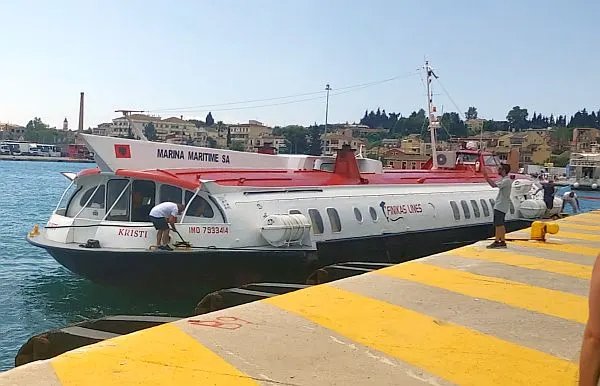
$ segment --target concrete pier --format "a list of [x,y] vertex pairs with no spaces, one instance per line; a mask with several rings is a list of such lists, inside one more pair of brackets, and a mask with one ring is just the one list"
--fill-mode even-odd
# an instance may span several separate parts
[[15,161],[24,161],[47,162],[57,162],[80,163],[94,163],[94,160],[86,159],[80,159],[64,157],[58,157],[36,156],[27,156],[5,155],[0,155],[0,160]]
[[[545,385],[576,385],[578,357],[584,324],[587,319],[587,295],[592,266],[600,249],[600,210],[559,220],[560,231],[543,241],[512,240],[506,250],[487,250],[487,241],[365,274],[276,296],[260,301],[177,321],[73,350],[50,360],[34,362],[0,374],[0,385],[197,385]],[[530,233],[526,230],[508,235],[514,239],[525,239]]]

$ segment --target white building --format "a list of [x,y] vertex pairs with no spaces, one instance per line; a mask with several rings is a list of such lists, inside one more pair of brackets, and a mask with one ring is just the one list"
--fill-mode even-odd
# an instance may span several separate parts
[[[149,124],[153,124],[158,141],[171,143],[184,144],[188,144],[200,146],[206,146],[207,133],[205,129],[196,127],[194,123],[189,122],[181,118],[173,117],[163,119],[159,116],[155,116],[142,114],[132,114],[127,117],[119,117],[112,120],[112,124],[104,135],[116,137],[127,137],[130,133],[130,124],[143,131]],[[131,134],[135,136],[135,131],[132,126]]]

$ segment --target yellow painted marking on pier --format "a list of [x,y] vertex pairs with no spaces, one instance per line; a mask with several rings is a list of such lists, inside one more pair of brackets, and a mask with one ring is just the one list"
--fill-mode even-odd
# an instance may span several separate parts
[[541,258],[528,255],[518,254],[511,251],[485,250],[472,247],[464,247],[447,252],[446,254],[472,259],[491,261],[519,267],[538,270],[555,273],[578,278],[587,279],[591,278],[592,267],[584,265],[568,262]]
[[575,384],[577,377],[577,364],[461,326],[441,321],[405,308],[326,285],[321,285],[261,301],[299,315],[367,347],[383,352],[456,384],[481,386],[507,384],[532,385],[562,385]]
[[598,225],[600,222],[600,220],[594,218],[594,219],[587,218],[583,217],[579,217],[582,215],[576,215],[578,216],[563,218],[565,219],[558,220],[559,224],[564,223],[562,222],[569,223],[585,223],[594,224]]
[[423,263],[411,262],[378,270],[373,273],[404,279],[447,290],[476,298],[481,298],[503,303],[512,306],[582,323],[586,323],[588,314],[587,301],[585,297],[572,294],[493,277],[480,275],[462,271],[443,268]]
[[594,234],[588,234],[584,233],[572,232],[561,230],[556,234],[554,235],[549,235],[549,237],[564,238],[579,240],[592,241],[596,241],[600,242],[600,235]]
[[564,253],[579,254],[577,255],[596,257],[600,251],[600,248],[595,248],[587,246],[579,245],[572,243],[562,243],[554,241],[548,241],[544,242],[536,241],[508,241],[509,246],[512,244],[519,246],[530,248],[534,248],[547,250]]
[[[559,225],[560,229],[575,229],[579,230],[596,231],[600,232],[600,225],[587,225],[572,223],[566,223],[561,222]],[[559,234],[561,233],[559,229]]]
[[584,217],[593,218],[595,216],[596,216],[600,215],[600,212],[598,211],[593,211],[589,212],[586,212],[578,215],[578,217],[580,216]]
[[111,385],[227,385],[258,385],[258,383],[237,369],[213,352],[172,324],[164,324],[156,327],[105,341],[60,355],[51,361],[57,375],[64,386]]

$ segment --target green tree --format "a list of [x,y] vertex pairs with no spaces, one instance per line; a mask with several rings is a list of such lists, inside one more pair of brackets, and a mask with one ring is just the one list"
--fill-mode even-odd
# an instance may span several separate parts
[[71,143],[74,136],[73,132],[68,131],[64,132],[60,132],[46,124],[38,117],[36,117],[27,123],[23,136],[24,140],[29,142],[53,144],[60,143]]
[[206,117],[205,121],[207,126],[211,126],[215,123],[211,112],[209,112]]
[[510,125],[510,128],[519,131],[527,129],[529,125],[528,119],[528,113],[527,109],[523,109],[518,106],[514,106],[507,114],[506,118]]
[[509,125],[508,121],[503,121],[485,120],[483,124],[483,131],[492,131],[490,132],[499,131],[508,131]]
[[317,155],[317,156],[322,154],[321,133],[320,127],[315,124],[309,128],[310,133],[310,137],[309,154],[312,155]]
[[308,131],[305,127],[297,125],[290,125],[285,127],[278,130],[279,135],[283,136],[286,140],[286,146],[289,154],[305,154],[309,148],[307,139]]
[[565,127],[558,127],[553,129],[551,133],[551,137],[553,145],[553,151],[556,153],[562,153],[569,150],[573,133],[573,128]]
[[468,134],[468,130],[466,126],[459,116],[455,111],[450,113],[443,113],[441,120],[441,124],[443,128],[440,132],[438,129],[438,134],[440,139],[444,140],[449,138],[449,136],[456,137],[466,137]]
[[155,126],[153,122],[148,122],[144,127],[143,132],[144,130],[144,134],[149,141],[156,141],[158,138]]
[[193,119],[189,119],[188,122],[192,123],[198,128],[206,126],[205,122],[201,121],[202,120]]
[[565,167],[569,163],[570,159],[569,155],[564,154],[566,155],[560,154],[562,155],[552,155],[550,160],[554,165],[556,167]]
[[231,145],[228,147],[232,150],[239,151],[245,151],[245,148],[244,143],[245,142],[237,140],[239,141],[232,141]]
[[209,136],[208,135],[207,140],[208,147],[212,148],[216,148],[217,146],[217,141],[211,137]]
[[467,111],[466,113],[465,111],[465,118],[466,120],[475,119],[479,116],[478,115],[476,107],[469,107]]

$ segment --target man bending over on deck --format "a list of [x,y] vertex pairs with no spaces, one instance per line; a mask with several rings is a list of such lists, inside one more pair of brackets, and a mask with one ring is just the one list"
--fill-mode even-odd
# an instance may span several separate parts
[[505,235],[506,231],[504,223],[506,213],[508,212],[510,205],[510,196],[512,181],[508,175],[510,171],[510,165],[506,164],[502,164],[498,166],[498,173],[502,178],[496,181],[492,180],[488,175],[487,168],[483,167],[483,174],[490,186],[499,188],[498,194],[494,206],[494,211],[493,222],[495,229],[495,241],[486,247],[489,248],[506,248]]
[[563,198],[563,202],[561,210],[562,213],[567,203],[570,203],[573,213],[577,213],[579,209],[579,202],[576,194],[572,191],[569,191],[564,193]]
[[182,212],[185,207],[184,205],[171,202],[164,202],[157,205],[152,208],[149,214],[150,219],[157,231],[157,243],[158,249],[165,250],[173,250],[168,244],[169,238],[169,224],[173,230],[174,228],[174,224],[177,220],[176,216]]
[[583,335],[579,366],[579,386],[597,386],[600,378],[600,260],[600,253],[599,253],[593,268],[591,276],[588,302],[589,312],[588,320]]

